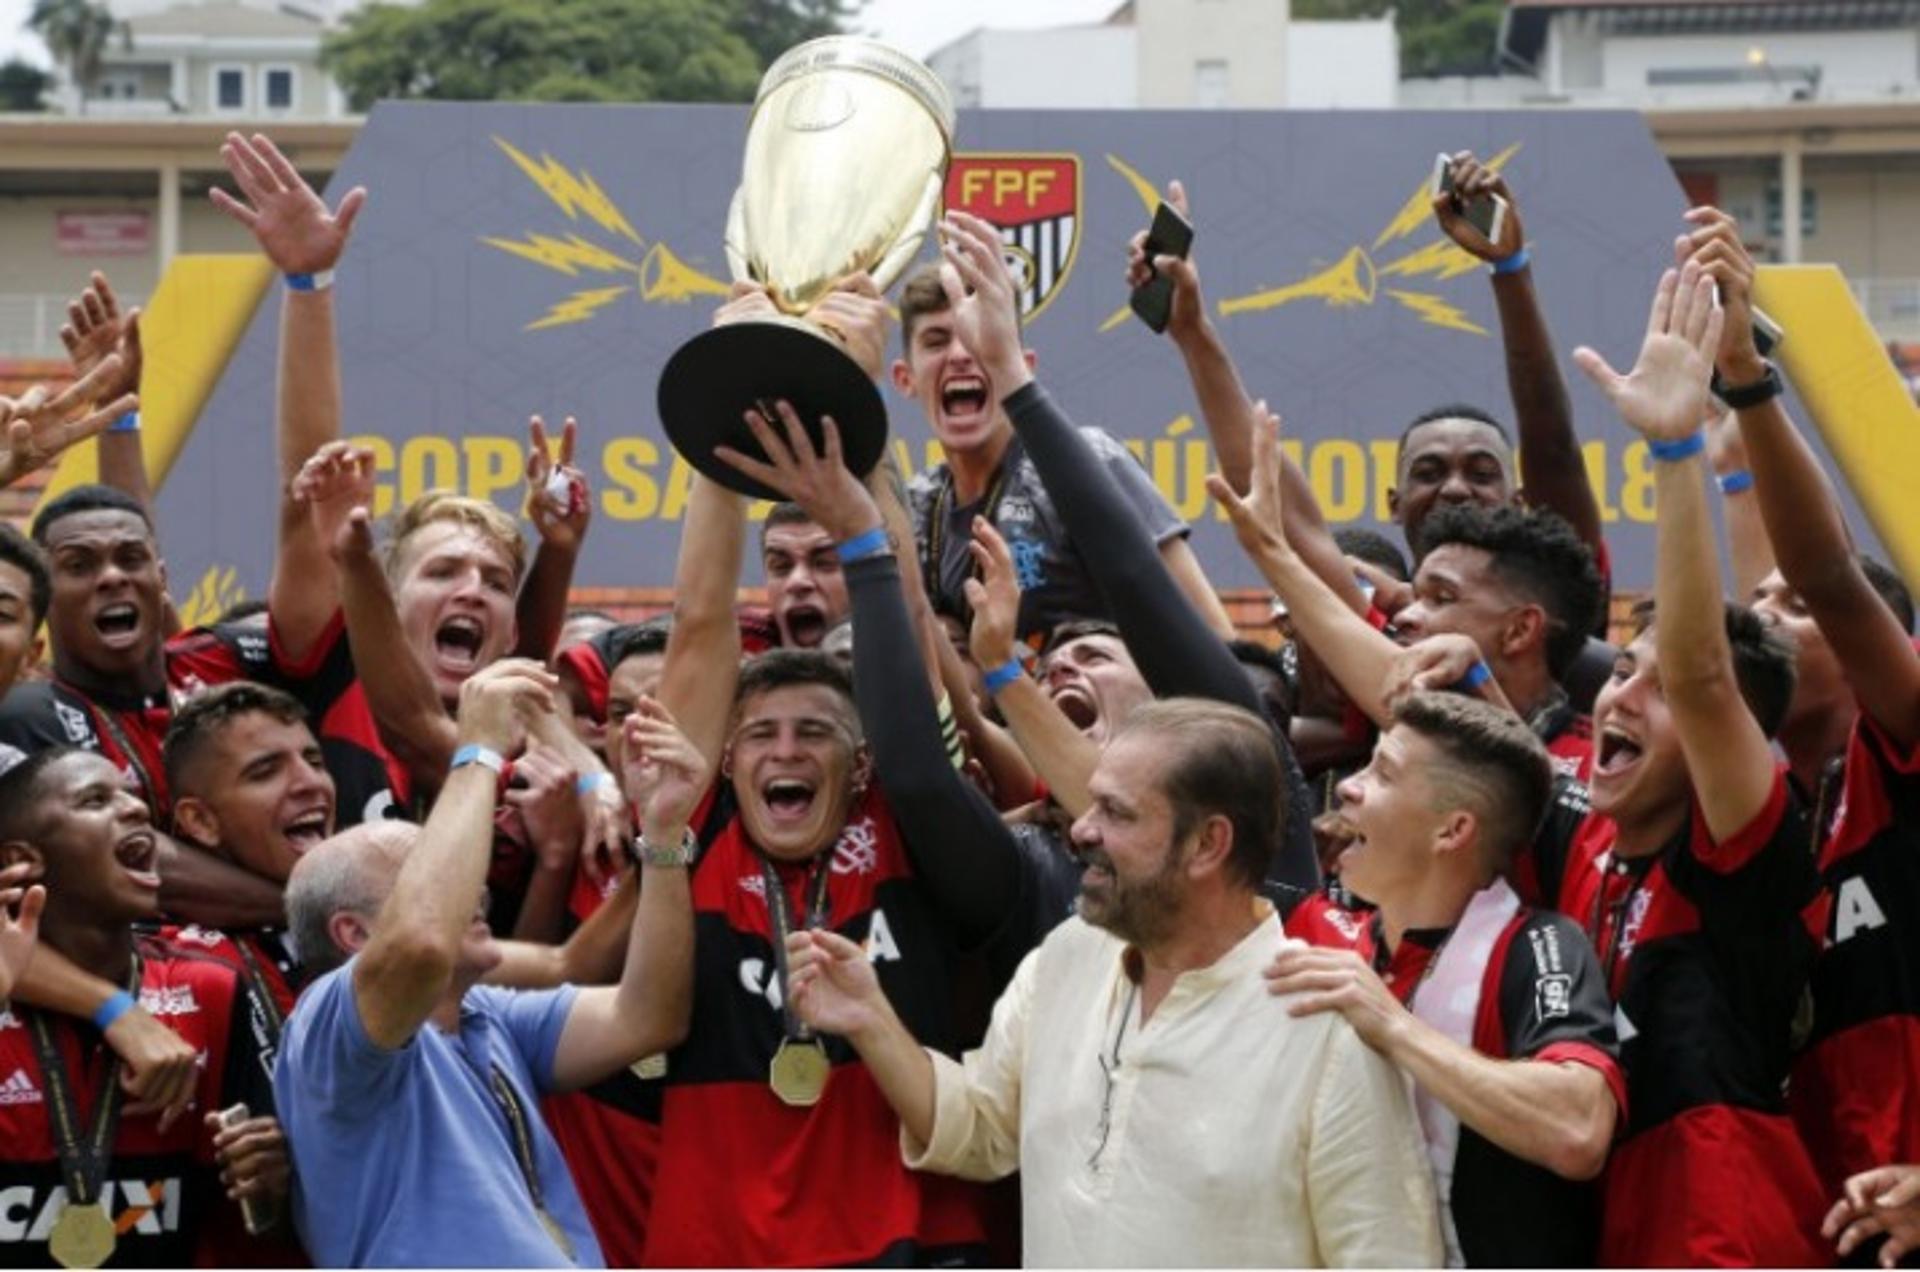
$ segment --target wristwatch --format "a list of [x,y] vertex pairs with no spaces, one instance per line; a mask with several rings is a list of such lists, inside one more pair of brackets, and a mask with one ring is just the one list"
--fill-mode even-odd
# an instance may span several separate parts
[[699,841],[689,826],[684,829],[680,843],[672,846],[661,846],[650,843],[643,834],[634,836],[628,843],[628,857],[636,868],[644,866],[674,868],[691,866],[697,854]]
[[1777,368],[1772,362],[1767,362],[1764,377],[1747,385],[1731,386],[1725,384],[1716,369],[1711,387],[1713,393],[1729,407],[1736,410],[1747,409],[1763,404],[1780,395],[1785,389]]

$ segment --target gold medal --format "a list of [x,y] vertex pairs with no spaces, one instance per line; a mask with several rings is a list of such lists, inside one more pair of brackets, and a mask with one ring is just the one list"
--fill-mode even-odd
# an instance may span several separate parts
[[630,1067],[632,1073],[638,1078],[644,1080],[657,1080],[665,1077],[669,1071],[666,1053],[656,1053],[633,1063]]
[[572,1260],[576,1257],[573,1243],[556,1218],[543,1206],[538,1206],[536,1212],[547,1233],[566,1258]]
[[117,1244],[117,1232],[102,1203],[79,1205],[69,1202],[64,1207],[49,1236],[49,1251],[57,1263],[66,1268],[99,1268],[112,1256]]
[[823,1044],[817,1039],[784,1039],[769,1065],[769,1086],[783,1103],[793,1107],[811,1107],[819,1101],[824,1093],[831,1067]]

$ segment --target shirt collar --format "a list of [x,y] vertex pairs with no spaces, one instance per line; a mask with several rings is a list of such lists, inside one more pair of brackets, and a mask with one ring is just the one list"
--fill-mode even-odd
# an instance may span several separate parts
[[[1277,911],[1266,898],[1256,895],[1250,901],[1258,921],[1251,931],[1211,965],[1186,971],[1176,977],[1176,984],[1190,986],[1197,991],[1207,991],[1245,976],[1257,976],[1260,968],[1272,954],[1278,939],[1284,936]],[[1144,972],[1144,959],[1137,948],[1130,943],[1123,946],[1119,955],[1121,975],[1131,982],[1138,984]]]

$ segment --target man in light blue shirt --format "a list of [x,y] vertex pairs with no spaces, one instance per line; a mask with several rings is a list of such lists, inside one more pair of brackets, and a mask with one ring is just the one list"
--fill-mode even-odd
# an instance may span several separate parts
[[484,877],[490,860],[499,758],[516,733],[516,718],[551,707],[554,678],[531,661],[507,660],[478,673],[463,687],[454,766],[424,827],[375,822],[346,832],[301,858],[288,884],[289,925],[306,966],[325,970],[302,996],[288,1022],[274,1081],[295,1167],[294,1216],[317,1266],[603,1267],[601,1252],[561,1155],[538,1110],[542,1093],[582,1087],[678,1044],[688,1028],[693,924],[686,877],[685,824],[707,781],[704,764],[658,705],[646,700],[627,724],[626,794],[642,812],[642,887],[619,985],[515,993],[475,984],[503,958],[484,921]]

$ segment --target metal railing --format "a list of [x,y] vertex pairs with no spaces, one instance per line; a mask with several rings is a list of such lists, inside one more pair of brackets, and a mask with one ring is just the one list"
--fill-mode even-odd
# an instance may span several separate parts
[[1920,342],[1920,278],[1854,279],[1851,285],[1870,322],[1883,339],[1905,342]]

